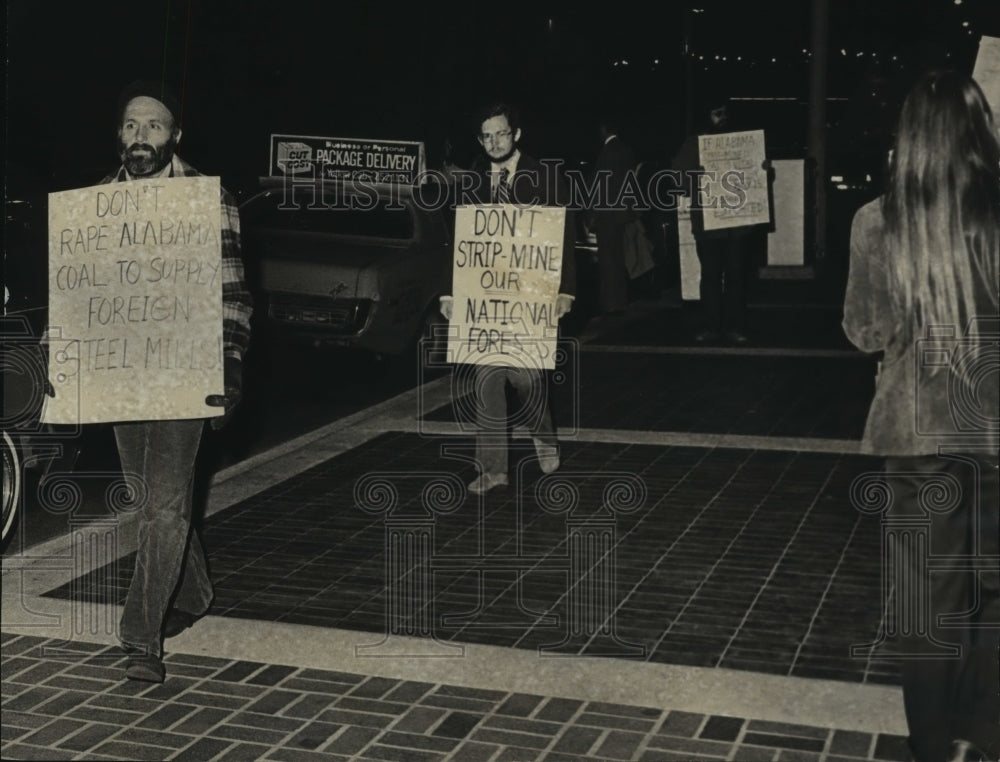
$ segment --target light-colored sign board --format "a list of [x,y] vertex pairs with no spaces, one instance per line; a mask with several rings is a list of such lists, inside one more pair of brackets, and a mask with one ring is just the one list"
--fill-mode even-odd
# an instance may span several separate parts
[[54,424],[200,418],[221,415],[222,408],[205,405],[206,396],[223,392],[221,232],[220,182],[218,177],[150,178],[49,194],[49,378],[56,395],[46,401],[42,421]]
[[524,206],[506,205],[461,206],[457,209],[453,270],[453,312],[448,343],[449,362],[554,370],[558,321],[554,313],[558,294],[564,250],[565,209],[561,207]]
[[773,186],[775,228],[767,235],[767,264],[771,266],[803,266],[805,258],[805,210],[804,206],[805,190],[805,163],[803,159],[773,160],[774,177]]
[[423,142],[273,134],[270,143],[269,176],[289,176],[315,179],[342,180],[380,184],[414,185],[418,183],[426,170],[425,152]]
[[973,77],[977,82],[984,93],[1000,129],[1000,38],[983,36],[980,41],[976,60],[973,72]]
[[702,182],[700,194],[705,231],[766,223],[770,221],[770,211],[767,182],[767,171],[762,167],[766,157],[764,130],[749,131],[698,136],[699,163],[708,174]]
[[700,261],[697,255],[697,246],[692,227],[690,198],[686,196],[678,196],[677,228],[682,300],[700,300]]

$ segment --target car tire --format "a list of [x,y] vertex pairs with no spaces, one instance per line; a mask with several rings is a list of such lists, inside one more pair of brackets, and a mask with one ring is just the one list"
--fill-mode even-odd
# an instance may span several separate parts
[[21,462],[14,441],[7,432],[3,430],[3,497],[2,536],[1,541],[5,544],[13,529],[21,499],[22,477]]

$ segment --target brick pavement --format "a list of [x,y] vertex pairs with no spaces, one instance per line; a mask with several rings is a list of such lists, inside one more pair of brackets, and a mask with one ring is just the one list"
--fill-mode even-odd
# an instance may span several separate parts
[[[847,498],[851,479],[877,466],[877,460],[856,456],[609,444],[564,444],[564,464],[556,477],[544,477],[526,460],[519,489],[491,494],[483,504],[463,494],[462,484],[474,475],[468,464],[442,462],[439,441],[392,432],[269,489],[208,520],[204,534],[216,590],[213,615],[380,632],[411,624],[387,621],[386,532],[393,519],[421,509],[428,485],[446,491],[447,511],[422,518],[435,535],[433,587],[416,607],[433,603],[435,619],[427,625],[438,639],[590,654],[617,650],[648,661],[764,671],[776,674],[892,684],[897,679],[893,663],[852,656],[851,647],[874,641],[881,621],[879,520],[854,509]],[[603,638],[567,638],[572,609],[567,593],[569,514],[600,502],[613,478],[642,491],[634,511],[616,514],[614,528],[615,603],[610,609],[620,646]],[[121,604],[131,576],[132,559],[126,557],[49,592],[57,597]],[[399,493],[393,508],[369,513],[359,507],[357,489],[362,482]],[[553,505],[564,486],[580,495],[574,507]],[[472,440],[452,437],[447,446],[471,452]],[[473,615],[455,616],[472,607]]]
[[851,731],[641,706],[482,689],[176,653],[166,656],[170,677],[159,686],[120,680],[122,658],[117,649],[83,642],[65,643],[33,637],[3,635],[3,755],[5,759],[164,760],[282,760],[290,762],[336,762],[350,760],[434,762],[441,760],[529,762],[584,762],[588,760],[732,760],[794,762],[906,761],[903,739],[896,735]]

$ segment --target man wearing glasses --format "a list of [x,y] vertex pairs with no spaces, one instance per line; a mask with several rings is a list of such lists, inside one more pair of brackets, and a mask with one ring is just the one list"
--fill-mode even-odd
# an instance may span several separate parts
[[[470,492],[481,493],[509,484],[506,434],[508,417],[506,387],[509,382],[523,408],[518,418],[528,421],[541,470],[546,473],[554,472],[560,465],[558,444],[548,399],[547,378],[540,368],[476,365],[474,378],[477,419],[476,455],[480,473],[469,485]],[[480,112],[478,139],[486,158],[474,170],[478,176],[473,192],[477,203],[509,203],[524,206],[566,206],[569,200],[569,188],[556,178],[553,165],[546,167],[517,148],[521,133],[517,110],[503,103],[489,106]],[[554,312],[557,320],[570,311],[575,294],[574,223],[571,209],[566,209],[559,291]],[[441,312],[450,321],[453,313],[453,296],[442,296]]]

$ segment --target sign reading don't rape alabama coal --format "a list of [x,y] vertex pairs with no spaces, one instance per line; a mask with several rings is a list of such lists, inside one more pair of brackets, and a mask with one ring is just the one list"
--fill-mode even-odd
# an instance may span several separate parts
[[558,321],[554,313],[562,268],[565,209],[560,207],[490,205],[486,206],[462,206],[457,209],[452,292],[454,300],[448,343],[448,357],[450,362],[542,369],[554,369]]
[[56,395],[47,401],[42,421],[57,424],[212,417],[223,411],[205,404],[206,395],[223,393],[221,234],[220,186],[218,177],[152,178],[49,194],[49,378]]

